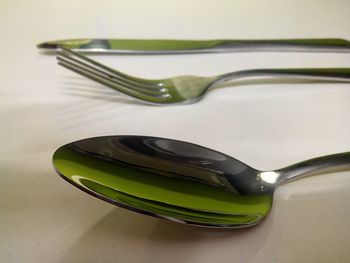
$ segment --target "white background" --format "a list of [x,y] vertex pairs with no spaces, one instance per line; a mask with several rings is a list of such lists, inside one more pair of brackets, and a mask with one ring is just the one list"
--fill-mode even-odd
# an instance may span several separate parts
[[[308,178],[283,186],[276,191],[271,215],[260,225],[249,229],[223,231],[189,227],[133,213],[96,199],[73,187],[56,175],[50,162],[54,150],[65,143],[92,136],[116,134],[138,134],[173,138],[200,144],[226,153],[262,170],[270,170],[312,157],[350,150],[350,84],[323,84],[243,83],[227,88],[213,90],[200,102],[186,106],[157,107],[144,105],[66,70],[56,65],[55,56],[42,54],[34,47],[38,42],[66,38],[106,37],[125,38],[287,38],[338,37],[350,39],[350,2],[346,0],[215,0],[149,0],[145,1],[119,0],[82,1],[4,0],[0,2],[0,139],[0,262],[263,262],[350,262],[349,242],[350,236],[350,172]],[[350,67],[350,54],[254,53],[233,53],[173,56],[118,56],[94,55],[95,59],[128,73],[147,78],[159,78],[182,74],[212,75],[242,69],[268,67]]]

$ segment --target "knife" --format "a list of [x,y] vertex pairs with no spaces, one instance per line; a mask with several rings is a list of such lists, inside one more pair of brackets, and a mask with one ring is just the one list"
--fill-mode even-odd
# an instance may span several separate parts
[[162,39],[72,39],[44,42],[37,45],[38,48],[47,51],[58,51],[62,47],[71,49],[78,52],[93,53],[137,54],[175,54],[198,53],[242,52],[257,51],[275,51],[282,52],[286,51],[297,52],[350,52],[350,42],[344,39],[332,38],[325,38],[323,39],[271,39],[249,40],[184,40]]

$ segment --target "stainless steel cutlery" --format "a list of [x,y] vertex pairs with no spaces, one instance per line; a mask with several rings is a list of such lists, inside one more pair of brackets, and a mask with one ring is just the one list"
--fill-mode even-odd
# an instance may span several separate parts
[[[350,170],[350,152],[339,153],[303,161],[277,170],[261,171],[225,154],[194,144],[170,139],[145,136],[120,136],[116,135],[84,139],[67,144],[56,150],[53,156],[53,163],[56,170],[65,180],[82,190],[100,199],[133,211],[177,222],[198,226],[225,228],[249,227],[258,224],[267,216],[271,208],[275,189],[282,184],[311,175],[330,172]],[[98,62],[81,54],[85,52],[141,54],[174,54],[246,51],[350,52],[350,43],[343,39],[297,39],[265,40],[152,40],[122,39],[72,39],[40,43],[38,48],[58,52],[57,60],[59,65],[110,88],[150,104],[161,105],[193,103],[202,98],[211,88],[227,82],[258,77],[303,79],[332,82],[350,82],[350,68],[271,68],[242,70],[209,77],[187,75],[171,77],[163,79],[146,79],[128,75]]]
[[90,53],[130,54],[177,54],[200,53],[237,52],[252,52],[263,51],[284,52],[288,51],[299,52],[350,52],[350,42],[345,39],[336,38],[292,39],[228,39],[196,40],[154,39],[88,39],[70,39],[44,42],[37,45],[39,49],[47,51],[56,51],[62,48],[66,48],[81,52]]
[[255,169],[236,159],[214,150],[186,142],[163,138],[143,136],[106,136],[85,139],[69,143],[56,150],[53,156],[53,163],[56,170],[65,180],[82,190],[100,199],[133,211],[178,222],[199,226],[227,228],[247,227],[257,224],[268,215],[272,205],[274,191],[279,185],[308,176],[328,172],[350,170],[350,152],[342,153],[320,157],[304,161],[276,170],[262,171]]
[[128,75],[117,70],[111,68],[83,55],[68,49],[64,48],[58,54],[58,64],[68,69],[108,87],[135,98],[148,103],[160,105],[168,104],[191,103],[195,102],[202,98],[211,88],[220,84],[239,79],[245,79],[255,77],[264,77],[306,79],[328,81],[350,81],[350,68],[320,68],[260,69],[255,69],[243,70],[210,77],[204,77],[187,75],[171,77],[164,79],[145,79]]

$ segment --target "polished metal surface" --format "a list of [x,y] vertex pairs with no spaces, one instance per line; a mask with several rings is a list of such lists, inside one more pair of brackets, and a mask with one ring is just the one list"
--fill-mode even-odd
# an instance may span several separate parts
[[106,66],[82,55],[65,48],[59,53],[58,60],[58,64],[68,69],[113,89],[148,103],[161,105],[166,104],[192,103],[197,101],[203,97],[210,88],[220,84],[234,80],[256,77],[263,77],[303,79],[322,81],[350,81],[350,68],[303,68],[281,69],[256,69],[244,70],[233,72],[211,77],[201,77],[188,75],[156,80],[144,79],[128,75]]
[[240,52],[273,51],[276,52],[284,52],[288,51],[297,52],[350,52],[350,42],[344,39],[337,39],[325,38],[323,39],[289,39],[231,40],[187,40],[155,39],[70,39],[44,42],[37,45],[38,48],[47,51],[57,51],[64,47],[78,52],[93,53],[131,54],[182,54],[205,53]]
[[268,171],[259,171],[232,157],[205,147],[186,142],[163,138],[140,136],[106,136],[86,139],[70,143],[61,147],[54,153],[53,160],[56,171],[66,180],[80,189],[98,198],[133,211],[174,221],[198,226],[235,228],[251,226],[257,224],[267,216],[272,205],[273,191],[281,184],[312,175],[335,171],[350,170],[350,152],[342,153],[320,157],[304,161],[281,169]]

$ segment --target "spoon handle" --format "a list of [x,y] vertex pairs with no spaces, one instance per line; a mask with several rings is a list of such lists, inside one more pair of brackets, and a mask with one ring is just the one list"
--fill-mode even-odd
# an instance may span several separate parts
[[324,156],[303,161],[275,171],[279,176],[277,180],[277,185],[282,184],[305,177],[318,174],[322,174],[330,172],[337,172],[350,170],[350,152],[341,153],[330,155]]

